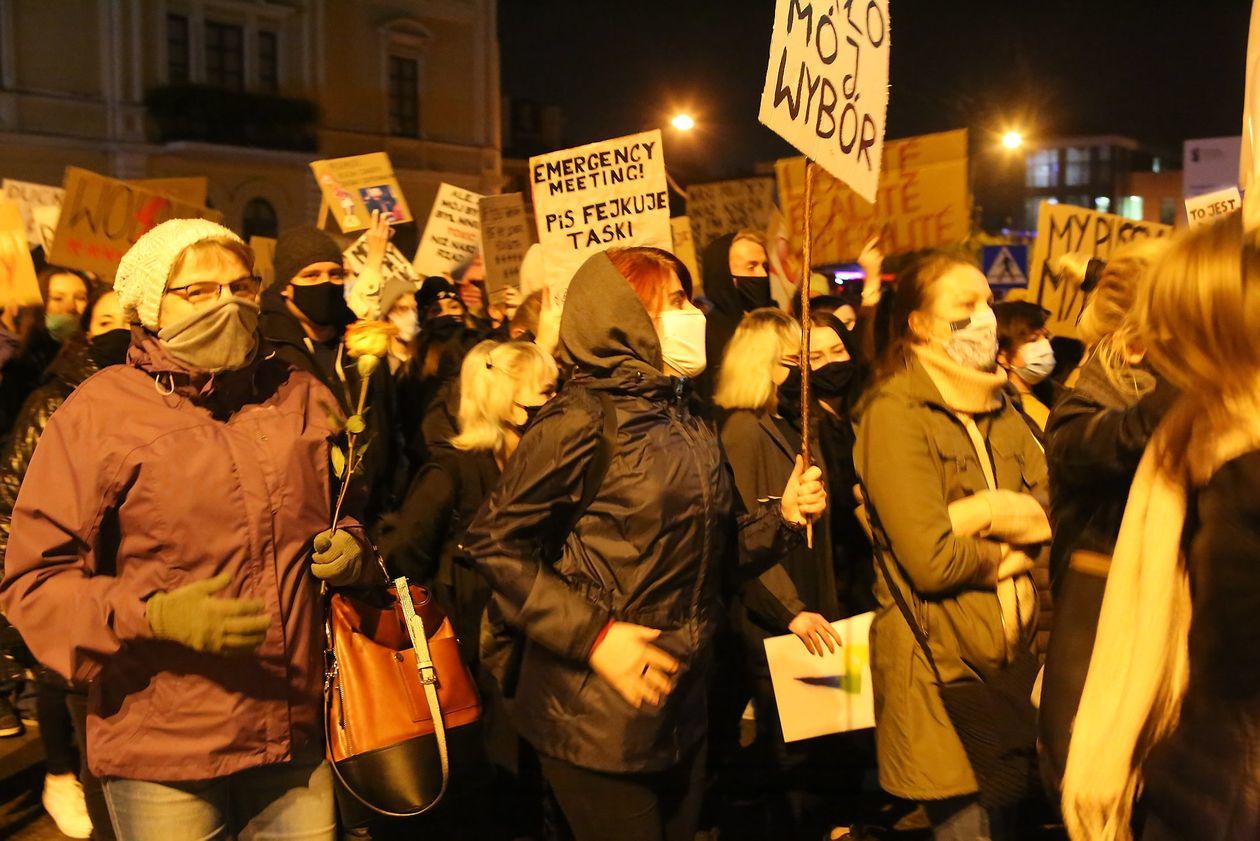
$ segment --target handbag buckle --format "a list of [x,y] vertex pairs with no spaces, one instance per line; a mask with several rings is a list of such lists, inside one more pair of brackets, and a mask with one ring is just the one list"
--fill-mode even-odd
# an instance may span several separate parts
[[437,673],[435,667],[431,664],[418,665],[419,678],[422,685],[436,685],[438,681]]

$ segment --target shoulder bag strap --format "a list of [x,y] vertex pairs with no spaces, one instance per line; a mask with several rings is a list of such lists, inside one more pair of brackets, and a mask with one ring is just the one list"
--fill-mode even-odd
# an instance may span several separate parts
[[393,581],[416,655],[418,678],[423,688],[434,728],[434,733],[439,753],[442,775],[442,788],[429,808],[441,800],[447,789],[449,780],[449,757],[444,722],[437,691],[438,677],[432,660],[422,619],[414,610],[407,579],[401,576]]

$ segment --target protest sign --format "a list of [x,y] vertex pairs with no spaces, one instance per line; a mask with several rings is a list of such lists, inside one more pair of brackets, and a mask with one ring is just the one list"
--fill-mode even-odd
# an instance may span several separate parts
[[26,235],[26,224],[18,204],[8,199],[0,199],[0,306],[33,306],[43,303]]
[[668,191],[659,129],[529,158],[529,168],[535,218],[546,269],[547,283],[557,301],[561,303],[574,272],[592,253],[614,247],[643,246],[672,247]]
[[312,162],[310,165],[322,194],[325,207],[331,212],[342,232],[347,233],[366,229],[370,225],[373,211],[379,211],[388,217],[391,225],[407,222],[413,218],[407,205],[387,154],[380,152],[363,155]]
[[276,239],[267,237],[251,236],[248,243],[255,256],[254,272],[262,281],[262,286],[264,290],[271,287],[274,283],[274,256],[276,244]]
[[1186,199],[1185,204],[1190,228],[1194,228],[1212,221],[1219,216],[1233,212],[1241,208],[1242,200],[1237,188],[1232,186],[1218,191]]
[[[873,206],[850,188],[824,172],[817,172],[813,197],[813,264],[854,262],[871,236],[879,233],[881,250],[888,255],[963,242],[969,234],[971,216],[968,186],[966,129],[889,141],[884,148],[884,172]],[[776,161],[779,195],[791,238],[791,260],[800,259],[804,212],[805,159],[795,158]],[[786,266],[788,277],[800,278],[799,266]]]
[[764,232],[768,226],[774,206],[774,181],[770,178],[753,178],[691,185],[687,189],[686,207],[696,249],[700,254],[714,240],[723,235],[745,229]]
[[703,294],[703,281],[698,263],[689,216],[671,217],[672,241],[673,245],[672,252],[686,266],[692,277],[693,293],[693,298]]
[[205,206],[208,189],[208,179],[204,177],[192,177],[151,178],[145,179],[129,179],[127,183],[158,194],[164,195],[186,204]]
[[1245,71],[1244,104],[1238,182],[1244,192],[1244,204],[1243,213],[1245,229],[1250,231],[1260,226],[1260,189],[1252,189],[1260,179],[1260,149],[1256,148],[1260,140],[1260,0],[1253,0],[1250,22]]
[[875,727],[874,697],[870,664],[869,636],[873,613],[864,613],[832,624],[844,643],[834,651],[825,651],[821,657],[809,653],[800,639],[794,635],[769,638],[764,643],[784,738],[788,742]]
[[479,246],[479,203],[481,195],[443,182],[437,192],[414,262],[415,269],[424,277],[436,275],[447,275],[458,266],[476,256]]
[[869,202],[874,204],[880,176],[888,97],[888,74],[891,37],[888,0],[825,5],[802,0],[777,0],[767,72],[760,103],[759,120]]
[[1235,186],[1239,183],[1239,162],[1241,151],[1241,137],[1228,137],[1192,139],[1183,142],[1183,196],[1187,199]]
[[1071,337],[1077,337],[1077,322],[1086,297],[1079,285],[1059,276],[1056,272],[1060,256],[1071,253],[1086,259],[1096,258],[1105,261],[1116,248],[1139,239],[1167,237],[1172,234],[1173,227],[1152,222],[1136,221],[1079,207],[1042,202],[1039,209],[1037,235],[1029,267],[1029,286],[1026,299],[1046,308],[1050,314],[1046,326],[1053,334]]
[[0,191],[5,199],[13,201],[18,208],[25,226],[25,236],[30,248],[41,246],[48,250],[55,227],[56,215],[51,215],[52,227],[47,226],[51,214],[42,208],[52,208],[59,212],[63,198],[63,189],[57,187],[5,178],[0,184]]
[[484,262],[486,289],[491,298],[497,301],[503,290],[520,286],[520,268],[526,252],[534,240],[521,193],[510,194],[482,197],[479,203],[482,257]]
[[175,218],[206,218],[216,222],[222,222],[222,214],[206,207],[193,205],[79,168],[69,167],[66,172],[64,201],[49,259],[50,263],[91,272],[111,281],[121,257],[140,236],[159,223]]

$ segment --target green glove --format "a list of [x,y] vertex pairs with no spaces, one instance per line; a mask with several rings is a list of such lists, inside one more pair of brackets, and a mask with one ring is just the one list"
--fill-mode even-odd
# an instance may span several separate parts
[[352,586],[360,580],[363,555],[362,545],[346,530],[325,530],[316,536],[313,542],[315,551],[312,556],[312,571],[315,576],[332,586],[339,587]]
[[256,599],[215,598],[211,595],[229,587],[231,576],[225,573],[218,576],[154,595],[147,602],[146,617],[155,637],[177,642],[198,651],[221,655],[239,655],[252,653],[261,645],[272,620],[264,611],[264,601]]

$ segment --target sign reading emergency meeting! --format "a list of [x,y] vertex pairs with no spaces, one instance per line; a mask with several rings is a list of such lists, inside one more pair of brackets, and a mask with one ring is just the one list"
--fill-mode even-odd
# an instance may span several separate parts
[[825,3],[808,0],[777,0],[768,67],[760,105],[759,120],[865,199],[874,204],[880,175],[887,108],[891,36],[888,0],[853,0]]
[[544,254],[547,281],[557,301],[561,303],[574,272],[592,253],[614,247],[651,246],[669,249],[672,241],[667,182],[659,129],[530,158],[529,166],[532,195],[539,242]]

